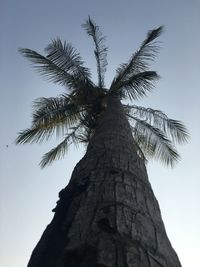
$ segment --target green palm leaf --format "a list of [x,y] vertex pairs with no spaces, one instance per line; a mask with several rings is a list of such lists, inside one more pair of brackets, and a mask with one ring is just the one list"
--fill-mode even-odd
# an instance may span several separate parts
[[79,118],[79,114],[81,110],[78,106],[73,103],[70,102],[69,98],[63,97],[58,97],[44,98],[44,97],[36,100],[33,105],[34,110],[33,114],[33,118],[32,125],[35,127],[48,128],[53,127],[51,128],[55,128],[57,135],[59,135],[61,129],[62,134],[63,133],[65,129],[70,127],[74,125],[77,121]]
[[145,121],[139,119],[135,117],[128,115],[128,116],[136,122],[133,128],[133,135],[134,139],[140,147],[146,157],[154,157],[154,158],[159,160],[165,164],[170,166],[173,167],[174,165],[179,159],[180,158],[175,148],[172,143],[161,130],[149,124]]
[[83,24],[83,26],[85,29],[88,35],[91,36],[94,42],[95,47],[95,51],[94,52],[97,64],[98,83],[98,85],[101,89],[104,85],[104,77],[106,70],[107,62],[106,58],[107,54],[107,50],[108,50],[104,43],[105,41],[105,37],[102,36],[102,34],[99,29],[99,26],[98,26],[92,21],[90,17],[89,17],[85,24]]
[[133,116],[143,120],[164,132],[167,137],[172,140],[172,142],[181,144],[187,142],[189,135],[187,130],[183,123],[179,121],[168,118],[168,116],[161,111],[159,110],[155,110],[151,108],[147,108],[135,105],[124,105],[124,107],[127,113]]
[[[89,77],[87,81],[85,76],[83,77],[77,69],[73,68],[72,69],[73,56],[76,58],[73,51],[71,53],[73,55],[70,55],[70,51],[72,50],[68,49],[69,55],[67,56],[72,57],[71,62],[71,63],[66,64],[66,66],[57,65],[57,64],[56,60],[53,60],[48,57],[43,56],[40,54],[30,49],[26,49],[22,48],[18,50],[20,51],[19,52],[29,59],[33,64],[36,69],[50,81],[65,86],[70,89],[77,89],[85,86],[86,82],[89,83]],[[86,75],[87,71],[85,74]]]
[[154,59],[159,49],[159,47],[156,42],[152,42],[158,37],[159,37],[163,30],[163,26],[161,26],[148,32],[146,39],[145,39],[137,52],[133,54],[131,58],[128,63],[122,64],[117,70],[117,76],[115,77],[111,86],[112,89],[118,88],[119,84],[123,84],[123,81],[125,81],[131,77],[129,76],[143,72],[147,70],[149,66],[149,61],[155,60]]
[[31,127],[33,128],[23,130],[18,133],[18,136],[16,140],[16,144],[34,143],[43,142],[45,139],[46,141],[52,136],[53,132],[53,129],[51,128]]
[[64,43],[58,38],[53,40],[52,41],[45,49],[46,53],[47,51],[47,55],[46,57],[51,60],[54,64],[63,69],[72,75],[74,75],[84,82],[88,85],[90,84],[93,85],[92,81],[90,80],[91,74],[88,68],[84,67],[84,63],[81,58],[79,53],[77,53],[75,49],[69,44],[64,41]]
[[40,163],[41,168],[43,168],[50,164],[54,161],[64,157],[70,145],[73,143],[75,144],[79,142],[78,135],[76,135],[77,130],[83,125],[79,124],[75,127],[74,127],[72,131],[66,136],[64,140],[55,147],[48,152],[44,154]]
[[118,89],[119,92],[120,90],[120,95],[123,96],[127,96],[132,100],[136,100],[146,95],[147,92],[152,90],[154,88],[154,84],[157,79],[159,79],[159,77],[156,72],[152,71],[146,71],[134,75],[127,80],[122,83]]
[[65,130],[74,125],[79,119],[80,113],[80,109],[76,105],[69,103],[69,100],[64,97],[59,97],[55,98],[40,98],[35,101],[33,107],[34,108],[32,124],[31,128],[24,131],[20,132],[18,137],[16,141],[17,144],[28,143],[34,143],[41,142],[50,138],[55,131],[57,135],[64,134]]

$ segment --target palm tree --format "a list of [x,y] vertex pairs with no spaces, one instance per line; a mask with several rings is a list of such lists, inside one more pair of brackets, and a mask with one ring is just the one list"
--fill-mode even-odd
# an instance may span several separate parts
[[159,266],[176,267],[181,266],[177,256],[168,239],[161,216],[158,204],[150,185],[147,174],[145,164],[151,158],[155,158],[172,167],[179,157],[175,147],[176,143],[183,143],[187,140],[188,134],[184,125],[179,121],[168,118],[162,111],[122,102],[127,99],[134,102],[144,96],[153,89],[155,82],[159,77],[157,73],[149,70],[149,61],[154,60],[159,48],[157,40],[163,30],[163,26],[149,31],[146,38],[127,63],[120,65],[109,89],[105,87],[104,78],[107,64],[105,40],[99,28],[89,17],[83,26],[89,36],[93,39],[95,48],[94,53],[97,65],[98,84],[92,82],[89,69],[85,67],[80,55],[70,44],[63,42],[58,38],[54,40],[46,47],[44,56],[30,49],[20,49],[21,53],[31,61],[36,69],[49,80],[64,87],[66,91],[62,96],[47,98],[40,98],[35,101],[32,124],[30,128],[20,132],[16,142],[20,144],[41,142],[48,139],[55,134],[63,137],[61,143],[44,155],[40,163],[42,168],[64,156],[70,144],[84,142],[87,146],[85,155],[75,167],[69,184],[60,192],[53,220],[47,227],[32,254],[28,267],[98,267],[114,266],[127,267],[154,267]]

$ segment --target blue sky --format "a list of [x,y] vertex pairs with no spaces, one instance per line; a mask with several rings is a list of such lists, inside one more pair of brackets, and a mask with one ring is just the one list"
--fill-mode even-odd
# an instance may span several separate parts
[[41,170],[38,165],[42,154],[56,144],[57,140],[53,138],[48,144],[15,146],[14,141],[19,131],[30,126],[32,102],[35,98],[46,96],[55,96],[63,92],[62,88],[49,83],[34,71],[29,62],[20,55],[17,51],[19,47],[30,48],[42,53],[46,45],[54,38],[58,36],[74,45],[81,54],[87,65],[92,69],[94,80],[96,79],[96,71],[91,42],[80,25],[90,16],[100,25],[103,32],[107,37],[107,43],[109,47],[108,60],[108,68],[106,78],[108,87],[119,64],[125,62],[138,47],[141,42],[145,37],[148,30],[161,25],[165,25],[165,31],[161,38],[162,48],[156,61],[151,68],[158,71],[162,78],[158,83],[154,92],[137,104],[162,110],[172,118],[182,120],[189,129],[191,137],[189,143],[179,148],[182,158],[181,162],[173,169],[168,169],[157,163],[151,161],[147,166],[150,180],[155,194],[159,202],[163,218],[170,241],[177,252],[183,267],[200,266],[199,250],[200,246],[200,197],[199,193],[200,185],[199,158],[200,145],[199,138],[199,118],[200,114],[199,103],[200,96],[199,89],[200,63],[199,47],[200,39],[199,31],[200,27],[200,2],[196,0],[150,0],[126,0],[122,1],[110,0],[78,0],[38,1],[22,0],[16,1],[2,0],[0,12],[0,30],[1,34],[0,51],[1,58],[0,63],[0,83],[1,87],[0,94],[1,133],[0,148],[0,207],[1,211],[0,230],[0,265],[4,267],[25,267],[32,251],[53,214],[51,211],[54,207],[58,197],[58,193],[68,182],[75,165],[84,153],[84,148],[71,149],[66,157],[45,170]]

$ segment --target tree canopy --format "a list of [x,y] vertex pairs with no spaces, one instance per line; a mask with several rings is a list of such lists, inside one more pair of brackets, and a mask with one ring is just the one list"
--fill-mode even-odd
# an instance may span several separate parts
[[125,112],[132,128],[133,140],[139,156],[146,160],[153,158],[157,159],[167,165],[173,166],[180,157],[176,149],[176,145],[186,142],[188,138],[188,131],[182,122],[169,118],[162,111],[139,106],[134,103],[143,97],[154,88],[155,82],[160,78],[156,71],[149,70],[151,61],[155,60],[157,54],[159,50],[159,43],[157,39],[163,31],[163,26],[159,27],[148,32],[146,37],[137,51],[133,53],[128,62],[121,64],[116,71],[116,74],[109,88],[106,88],[104,79],[107,65],[107,53],[108,49],[105,44],[105,39],[96,23],[89,17],[83,26],[88,36],[92,38],[94,45],[94,55],[96,60],[98,81],[96,85],[91,78],[91,71],[86,67],[80,55],[77,51],[71,44],[64,42],[59,38],[52,40],[50,44],[44,50],[45,56],[33,50],[25,48],[19,49],[20,53],[31,61],[35,69],[49,81],[64,87],[64,93],[56,97],[47,98],[43,97],[36,99],[33,104],[32,122],[31,127],[20,132],[16,140],[16,144],[35,143],[42,142],[47,140],[54,134],[64,139],[59,144],[44,155],[40,163],[42,168],[50,164],[55,160],[64,156],[69,146],[73,143],[78,144],[79,142],[88,143],[92,137],[98,124],[99,117],[102,115],[106,108],[106,98],[113,95],[117,95],[121,101],[128,99],[131,104],[122,104]]

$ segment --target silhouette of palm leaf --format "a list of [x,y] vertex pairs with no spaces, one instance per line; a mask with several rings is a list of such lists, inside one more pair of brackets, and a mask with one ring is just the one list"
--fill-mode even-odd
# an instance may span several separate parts
[[85,29],[88,35],[91,36],[94,42],[95,47],[95,51],[94,52],[97,64],[98,83],[98,85],[101,89],[104,85],[104,76],[106,71],[107,61],[106,59],[107,53],[108,48],[105,45],[105,37],[102,36],[102,34],[99,29],[99,26],[98,26],[92,21],[90,17],[89,17],[85,24],[83,24],[83,26]]

